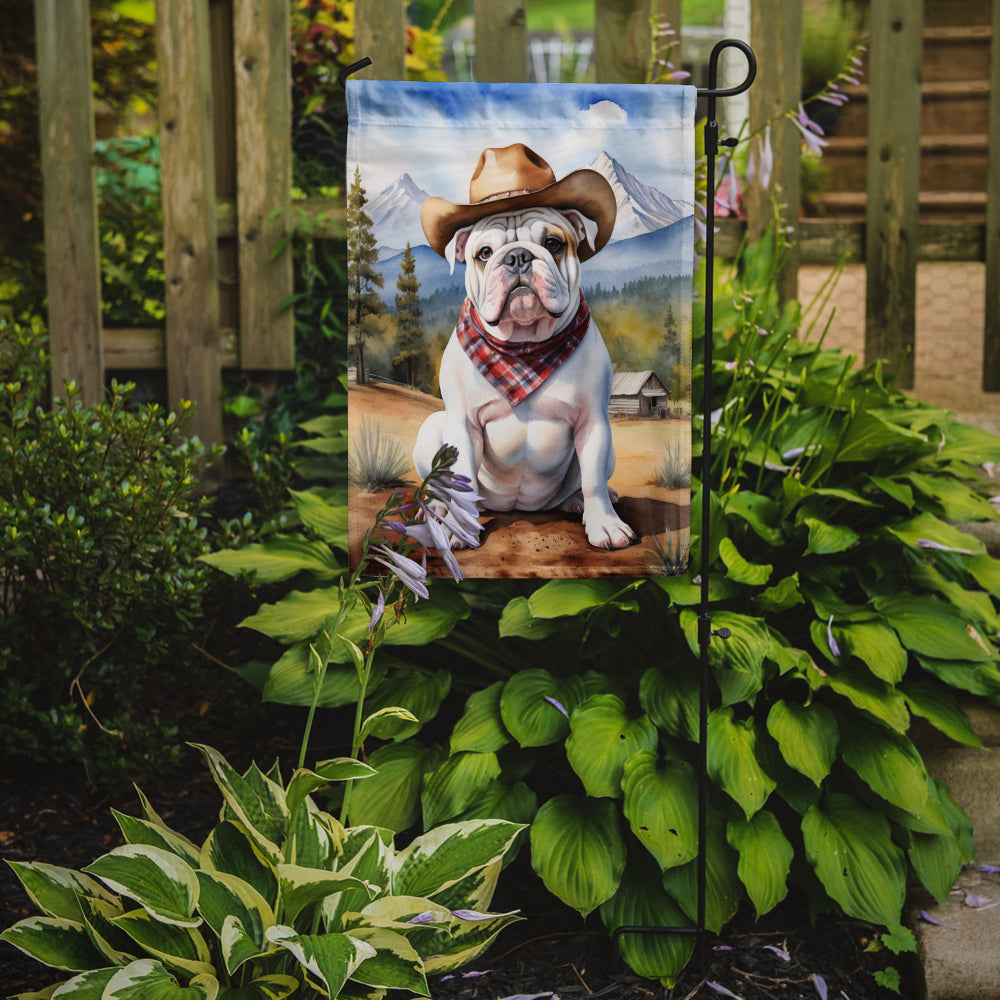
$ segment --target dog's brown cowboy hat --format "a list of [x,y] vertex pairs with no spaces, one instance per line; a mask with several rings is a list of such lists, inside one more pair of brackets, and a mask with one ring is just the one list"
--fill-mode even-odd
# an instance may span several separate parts
[[609,182],[597,171],[587,168],[577,170],[557,181],[553,170],[543,158],[521,142],[502,148],[487,148],[481,154],[470,183],[469,204],[456,204],[437,197],[427,198],[422,205],[421,222],[431,247],[441,256],[445,256],[445,248],[457,230],[498,212],[514,212],[530,206],[541,206],[577,210],[598,225],[594,248],[582,242],[577,251],[580,260],[585,260],[603,248],[610,238],[616,217],[616,198]]

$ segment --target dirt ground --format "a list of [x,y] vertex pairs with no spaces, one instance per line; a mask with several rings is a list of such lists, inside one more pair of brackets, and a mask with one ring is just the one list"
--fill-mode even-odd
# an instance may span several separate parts
[[[689,490],[660,488],[656,480],[657,466],[667,442],[690,449],[691,422],[686,418],[661,420],[616,420],[611,423],[617,463],[610,485],[620,495],[615,509],[640,537],[638,544],[612,551],[597,550],[587,542],[580,516],[557,511],[496,513],[484,512],[481,547],[455,553],[462,571],[467,577],[528,578],[643,576],[662,573],[663,559],[660,551],[686,544],[690,513]],[[420,423],[430,413],[442,408],[440,401],[423,393],[385,384],[350,386],[349,403],[352,425],[377,413],[382,430],[396,438],[407,456]],[[372,524],[392,490],[367,494],[352,487],[349,496],[352,565],[359,555],[362,535]],[[448,574],[441,560],[432,557],[427,564],[430,575]],[[420,481],[412,466],[404,480],[412,488]]]

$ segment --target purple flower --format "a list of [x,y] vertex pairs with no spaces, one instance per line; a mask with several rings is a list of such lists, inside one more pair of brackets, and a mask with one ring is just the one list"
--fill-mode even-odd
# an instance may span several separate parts
[[970,555],[972,554],[971,550],[967,549],[948,546],[929,539],[921,538],[917,540],[917,546],[921,548],[925,548]]
[[717,982],[708,981],[704,984],[711,990],[724,996],[736,999],[734,1000],[742,1000],[742,998]]
[[833,617],[832,613],[828,621],[827,634],[828,645],[833,656],[837,658],[841,657],[841,650],[832,633],[832,625]]
[[418,925],[433,922],[436,920],[436,914],[432,911],[424,911],[407,921],[408,924]]
[[501,914],[495,913],[487,913],[465,909],[451,910],[452,915],[462,920],[473,922],[485,921],[500,917],[513,916],[518,914],[521,910],[516,910]]
[[451,549],[450,539],[442,523],[435,517],[429,516],[426,521],[410,525],[404,527],[405,534],[429,551],[436,551],[444,561],[449,572],[456,581],[463,580],[463,575],[459,565]]
[[772,952],[785,962],[790,962],[790,954],[786,949],[772,945],[765,945],[763,950],[768,950]]
[[558,700],[551,696],[545,695],[543,699],[552,705],[562,714],[568,718],[569,714],[566,709]]
[[378,598],[367,627],[368,632],[373,631],[381,619],[384,612],[385,603],[383,594],[380,589],[378,594]]
[[828,994],[828,989],[825,980],[819,974],[814,974],[810,977],[812,980],[817,993],[822,1000],[827,1000]]
[[371,546],[369,552],[378,554],[372,556],[374,560],[384,566],[417,597],[427,598],[429,594],[426,585],[426,570],[413,560],[401,555],[382,545]]
[[750,184],[757,182],[761,188],[766,190],[770,185],[774,162],[774,156],[771,141],[771,128],[769,124],[765,129],[762,137],[758,137],[758,142],[751,145],[747,169],[747,179]]
[[822,149],[829,143],[822,137],[824,134],[822,128],[809,117],[801,103],[800,102],[798,113],[790,116],[793,123],[800,132],[809,153],[822,156]]

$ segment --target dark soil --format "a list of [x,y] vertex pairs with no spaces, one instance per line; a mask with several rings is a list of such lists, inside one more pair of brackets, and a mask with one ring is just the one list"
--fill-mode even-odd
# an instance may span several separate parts
[[[511,996],[636,1000],[684,1000],[735,995],[746,1000],[830,997],[839,1000],[885,1000],[893,995],[876,986],[873,973],[893,964],[903,973],[902,997],[914,996],[903,962],[884,952],[866,950],[873,940],[873,930],[862,923],[824,917],[813,927],[800,901],[787,902],[756,925],[750,914],[740,914],[721,936],[705,939],[705,969],[698,970],[696,958],[672,990],[634,975],[616,956],[595,915],[585,922],[545,892],[523,855],[502,876],[493,908],[503,911],[519,908],[526,919],[501,933],[494,946],[469,968],[447,978],[431,977],[434,1000],[496,1000]],[[110,807],[138,816],[140,810],[134,794],[103,795],[55,776],[28,781],[10,774],[0,780],[0,859],[35,860],[78,869],[123,841]],[[220,798],[199,756],[192,751],[191,768],[150,794],[151,802],[167,823],[197,841],[208,833],[217,816]],[[67,977],[46,969],[6,944],[0,944],[0,996],[40,988]],[[0,926],[5,927],[33,913],[32,907],[9,868],[0,865]],[[217,741],[234,764],[248,761],[244,742]],[[291,749],[292,734],[288,719],[277,718],[275,742]]]

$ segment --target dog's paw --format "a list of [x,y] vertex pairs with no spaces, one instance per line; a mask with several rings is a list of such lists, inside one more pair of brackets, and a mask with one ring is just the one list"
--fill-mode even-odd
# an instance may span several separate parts
[[588,542],[594,547],[606,549],[618,549],[627,547],[638,540],[638,536],[626,523],[616,516],[612,515],[586,521],[585,526]]

